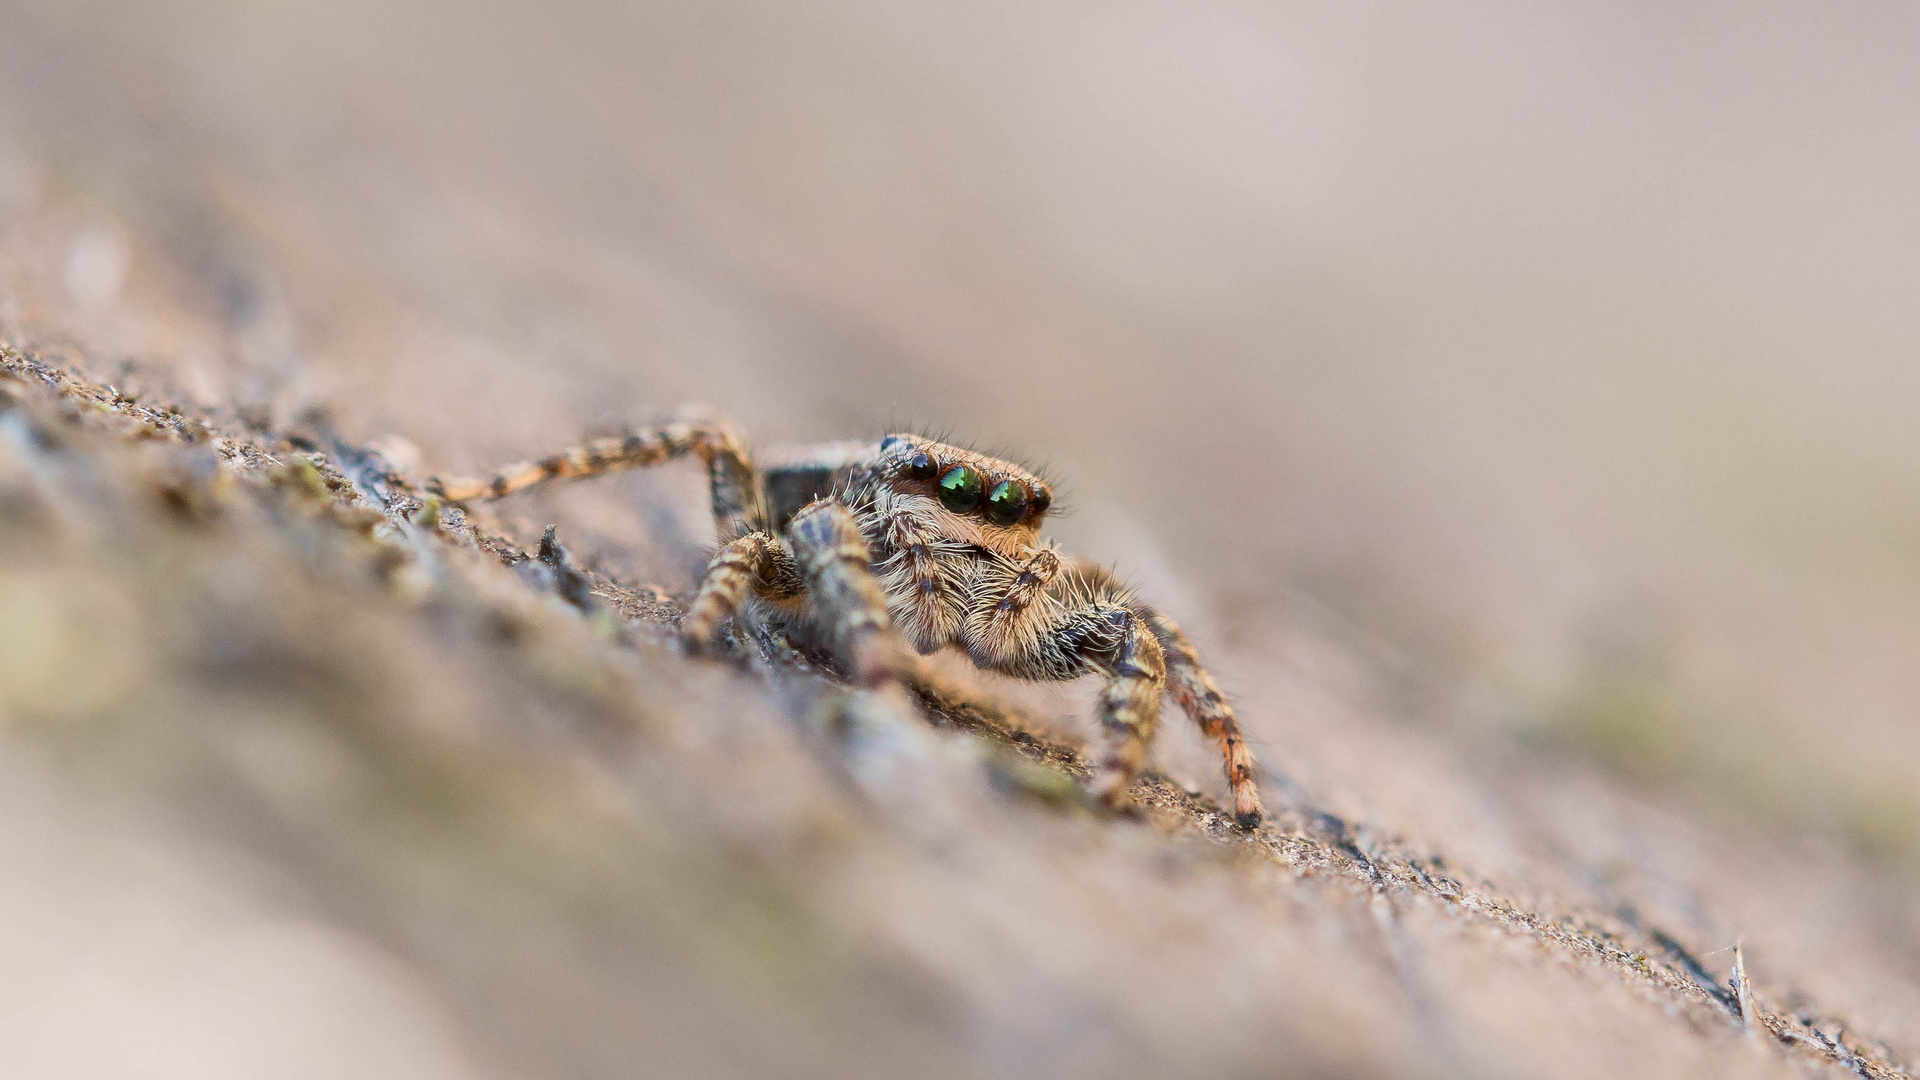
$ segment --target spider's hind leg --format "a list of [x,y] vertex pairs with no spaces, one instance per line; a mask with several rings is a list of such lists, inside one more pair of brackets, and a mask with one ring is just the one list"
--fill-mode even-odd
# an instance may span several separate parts
[[714,420],[683,420],[584,443],[545,457],[506,465],[488,478],[437,478],[432,485],[447,500],[457,502],[492,500],[547,481],[593,477],[616,471],[659,464],[692,454],[708,465],[713,514],[722,539],[731,540],[765,524],[761,480],[742,441],[727,424]]

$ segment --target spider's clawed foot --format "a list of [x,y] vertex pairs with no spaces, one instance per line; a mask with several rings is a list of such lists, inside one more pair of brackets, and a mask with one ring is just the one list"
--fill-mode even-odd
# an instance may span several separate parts
[[680,656],[691,659],[710,659],[720,655],[721,651],[716,642],[710,637],[698,635],[687,632],[683,621],[681,631],[673,638],[673,648]]
[[[1245,767],[1229,769],[1229,780],[1234,798],[1235,808],[1233,819],[1239,828],[1250,832],[1258,827],[1267,817],[1251,778],[1251,759],[1247,756]],[[1240,752],[1244,757],[1245,751],[1241,748]]]
[[749,647],[742,650],[748,639],[733,632],[727,622],[711,623],[696,618],[694,613],[682,617],[678,633],[674,636],[672,646],[679,656],[689,659],[720,661],[737,665],[745,662],[753,650]]

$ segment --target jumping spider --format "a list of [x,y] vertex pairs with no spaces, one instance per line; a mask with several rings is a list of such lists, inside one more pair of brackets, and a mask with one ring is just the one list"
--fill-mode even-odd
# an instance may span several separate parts
[[1239,823],[1251,826],[1262,815],[1250,756],[1232,711],[1178,627],[1119,583],[1105,567],[1063,556],[1039,531],[1053,498],[1050,484],[1017,465],[912,434],[890,434],[876,444],[840,443],[817,446],[756,468],[743,444],[723,422],[683,421],[591,442],[543,459],[509,465],[487,480],[440,480],[439,491],[451,502],[494,499],[551,479],[587,477],[693,455],[706,463],[721,546],[680,626],[690,646],[708,647],[729,615],[750,614],[761,625],[779,625],[832,651],[860,685],[878,690],[911,678],[910,645],[924,655],[959,644],[977,666],[1025,679],[1059,681],[1096,673],[1106,678],[1097,706],[1105,742],[1092,793],[1120,809],[1155,728],[1165,690],[1220,748]]

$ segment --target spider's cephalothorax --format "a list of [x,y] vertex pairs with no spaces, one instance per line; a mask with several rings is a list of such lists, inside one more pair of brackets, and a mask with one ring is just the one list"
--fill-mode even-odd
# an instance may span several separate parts
[[1179,629],[1097,565],[1065,557],[1038,532],[1053,499],[1050,484],[1017,465],[916,435],[895,433],[875,444],[838,443],[777,457],[756,468],[739,439],[722,423],[689,421],[591,442],[564,453],[507,467],[487,481],[444,480],[440,490],[452,501],[496,498],[550,478],[587,476],[693,454],[706,461],[721,546],[681,626],[691,644],[708,644],[731,615],[784,624],[830,648],[857,681],[876,688],[912,675],[909,646],[924,654],[952,645],[964,648],[977,666],[1021,678],[1053,681],[1093,674],[1104,677],[1098,711],[1106,742],[1094,793],[1111,805],[1122,806],[1155,727],[1165,691],[1219,744],[1238,820],[1249,825],[1261,816],[1251,757],[1230,708]]

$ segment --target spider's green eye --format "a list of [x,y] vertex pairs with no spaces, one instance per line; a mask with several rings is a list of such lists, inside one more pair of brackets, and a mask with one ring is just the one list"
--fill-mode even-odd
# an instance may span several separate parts
[[1025,514],[1029,504],[1029,494],[1025,486],[1018,481],[1006,480],[995,486],[987,497],[987,517],[1001,526],[1009,526],[1020,520]]
[[942,475],[939,482],[940,498],[947,509],[956,513],[966,513],[978,506],[983,493],[984,483],[979,473],[966,465],[956,465]]

